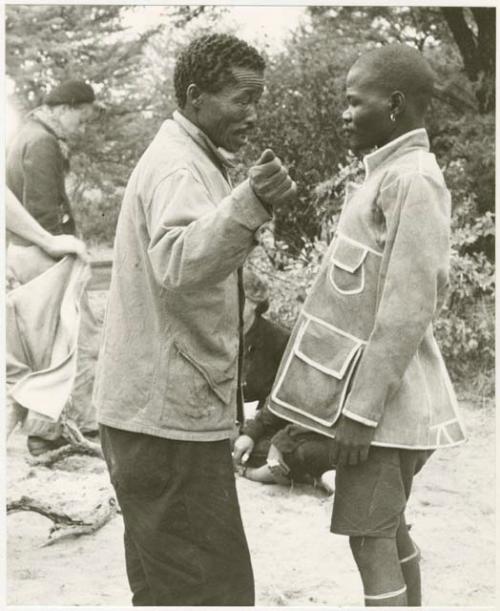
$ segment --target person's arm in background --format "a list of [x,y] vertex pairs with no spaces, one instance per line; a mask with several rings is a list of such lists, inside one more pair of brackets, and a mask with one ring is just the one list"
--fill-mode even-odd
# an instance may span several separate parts
[[255,418],[246,422],[242,430],[242,434],[237,439],[234,446],[233,455],[233,459],[236,464],[245,464],[248,460],[257,442],[264,436],[271,437],[278,431],[284,427],[288,422],[274,415],[267,407],[267,401],[256,413]]
[[68,254],[74,254],[86,260],[86,246],[82,241],[70,235],[60,235],[56,236],[52,235],[41,226],[29,213],[10,190],[6,188],[5,202],[6,218],[6,229],[11,232],[37,246],[53,258],[60,258]]

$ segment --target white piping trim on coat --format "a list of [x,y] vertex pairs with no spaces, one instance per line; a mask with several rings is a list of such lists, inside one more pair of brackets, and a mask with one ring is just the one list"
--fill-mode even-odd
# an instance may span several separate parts
[[464,443],[465,439],[460,439],[460,440],[447,444],[441,444],[437,443],[430,445],[412,445],[395,443],[374,441],[371,442],[371,445],[379,447],[387,447],[403,449],[418,450],[436,450],[443,447],[452,447],[460,445]]
[[[462,444],[466,440],[462,439],[458,441],[444,446],[436,444],[430,445],[413,445],[391,443],[372,441],[371,446],[401,449],[416,450],[433,451],[445,447],[455,447]],[[304,422],[287,414],[285,418],[287,420],[310,430],[327,436],[328,434],[307,422]],[[277,400],[272,396],[274,402],[285,407],[291,411],[298,411],[294,408],[290,409],[286,403],[280,400]],[[283,415],[273,409],[271,403],[268,406],[271,412],[277,416],[284,417]],[[334,435],[329,435],[330,439],[334,437]],[[326,427],[331,429],[333,425]],[[306,414],[310,419],[310,416],[307,412]]]
[[458,404],[454,390],[447,370],[441,353],[437,345],[435,338],[433,337],[434,343],[439,353],[439,358],[438,358],[442,372],[442,374],[449,397],[451,401],[452,407],[453,410],[460,427],[465,437],[466,437],[466,429],[460,415]]
[[301,360],[305,362],[312,367],[324,373],[332,376],[338,379],[342,379],[346,372],[349,366],[350,362],[354,355],[357,350],[359,350],[360,344],[356,344],[351,350],[348,355],[344,360],[344,364],[341,370],[339,371],[329,368],[319,363],[308,357],[297,347],[295,354]]
[[378,422],[361,416],[359,415],[344,409],[342,413],[351,419],[359,422],[366,425],[374,428],[378,426]]
[[313,315],[308,313],[303,310],[301,314],[304,317],[326,327],[331,330],[360,344],[366,345],[368,342],[349,333]]
[[[335,267],[340,267],[340,269],[344,269],[343,267],[339,266],[334,258],[332,257],[333,264],[330,270],[329,277],[330,281],[337,292],[344,295],[352,295],[361,293],[364,289],[365,285],[365,272],[363,262],[361,264],[361,283],[359,287],[355,289],[349,290],[341,289],[337,284],[334,279],[334,275]],[[349,273],[353,274],[353,272],[346,270]]]
[[348,236],[341,231],[337,231],[337,236],[340,237],[348,242],[352,243],[352,244],[370,252],[380,257],[382,257],[384,252],[380,252],[354,239]]
[[373,152],[368,154],[363,157],[363,165],[365,169],[365,183],[368,178],[371,172],[368,166],[367,161],[377,156],[380,152],[386,148],[391,148],[397,143],[413,136],[420,132],[424,132],[427,136],[427,131],[423,128],[417,128],[405,133],[377,149]]
[[[281,386],[283,380],[280,376],[280,380],[276,385],[276,389],[271,393],[271,400],[292,412],[300,414],[308,419],[313,421],[327,428],[332,428],[342,412],[342,407],[345,401],[346,396],[349,383],[353,373],[355,365],[361,354],[361,350],[358,350],[351,363],[351,368],[347,373],[347,377],[345,381],[339,403],[339,409],[332,419],[326,420],[301,409],[277,397],[277,393]],[[290,421],[312,430],[318,430],[298,420],[295,420],[287,415],[286,419]],[[295,352],[291,351],[291,355],[293,356]],[[287,364],[285,371],[288,369],[288,361]],[[269,408],[273,411],[270,404],[269,403]]]
[[[330,427],[334,424],[341,412],[345,399],[349,382],[353,373],[355,365],[361,354],[361,346],[368,342],[355,337],[320,319],[303,311],[302,315],[305,321],[297,334],[281,373],[271,393],[271,400],[289,410],[300,414],[326,427]],[[311,321],[315,322],[355,342],[355,345],[345,360],[346,365],[344,373],[347,377],[345,381],[339,404],[339,409],[333,420],[326,420],[313,415],[279,398],[278,393],[282,386],[291,364],[293,358],[297,357],[319,370],[328,373],[319,363],[312,364],[307,357],[304,360],[299,349],[300,344],[308,326]]]
[[446,421],[429,427],[431,431],[432,430],[437,429],[448,425],[451,424],[458,422],[458,420],[456,417],[455,419],[451,419]]

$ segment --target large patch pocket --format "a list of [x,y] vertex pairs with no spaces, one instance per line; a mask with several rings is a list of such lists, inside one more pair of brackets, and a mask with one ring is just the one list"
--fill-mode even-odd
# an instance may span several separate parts
[[272,394],[272,401],[325,426],[332,426],[338,418],[347,394],[349,383],[365,342],[319,319],[304,313],[305,319],[297,335],[293,346],[283,366]]
[[329,279],[336,291],[344,295],[353,295],[361,293],[365,287],[365,261],[369,248],[341,234],[337,234],[335,241],[331,258],[331,263],[329,273]]

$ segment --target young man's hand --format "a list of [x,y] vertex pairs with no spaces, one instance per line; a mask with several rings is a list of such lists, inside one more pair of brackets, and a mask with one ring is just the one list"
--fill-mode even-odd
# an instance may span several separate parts
[[266,149],[262,154],[258,161],[249,170],[249,175],[250,185],[256,194],[266,205],[271,207],[296,197],[297,187],[295,183],[288,174],[288,170],[284,167],[281,161],[274,153],[271,149]]
[[376,428],[367,426],[349,418],[341,415],[335,434],[335,438],[333,442],[333,463],[337,465],[354,465],[366,461]]
[[233,452],[233,460],[236,465],[240,464],[244,465],[248,460],[253,450],[255,444],[253,440],[247,435],[240,435],[235,442]]

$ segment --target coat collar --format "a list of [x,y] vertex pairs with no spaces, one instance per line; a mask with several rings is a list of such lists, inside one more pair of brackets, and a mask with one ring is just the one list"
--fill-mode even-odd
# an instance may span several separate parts
[[395,155],[400,155],[403,150],[405,151],[422,148],[428,151],[430,147],[427,133],[425,128],[418,128],[402,135],[364,157],[363,161],[365,169],[365,176],[366,178],[379,167]]
[[41,118],[33,111],[28,113],[27,117],[33,121],[39,124],[48,132],[52,135],[58,140],[66,141],[64,140],[66,139],[61,136],[45,121]]
[[174,121],[211,157],[226,170],[235,166],[236,162],[234,155],[228,151],[215,145],[205,133],[178,111],[174,111],[173,116]]

